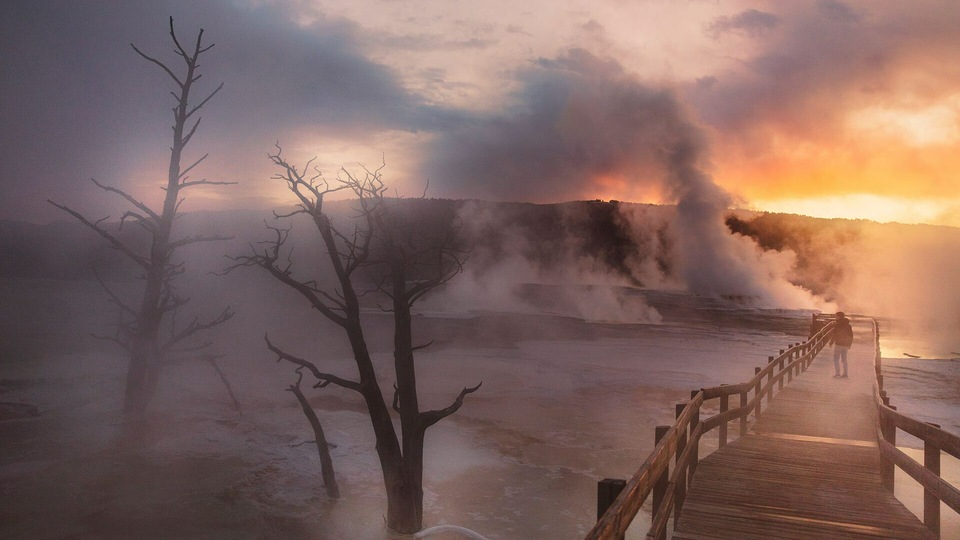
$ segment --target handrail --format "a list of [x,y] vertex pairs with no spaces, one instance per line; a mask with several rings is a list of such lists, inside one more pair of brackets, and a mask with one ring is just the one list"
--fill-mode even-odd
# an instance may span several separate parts
[[[873,319],[875,335],[875,367],[874,398],[878,411],[876,428],[878,445],[881,455],[881,481],[890,492],[894,492],[894,466],[898,467],[919,483],[924,488],[924,503],[923,520],[925,525],[939,537],[940,531],[940,501],[956,512],[960,514],[960,490],[940,477],[940,453],[944,452],[960,460],[960,437],[944,430],[936,425],[919,421],[899,412],[889,404],[889,399],[883,387],[882,358],[879,340],[879,322]],[[896,447],[896,432],[898,428],[924,441],[924,463],[921,464]]]
[[[654,494],[652,524],[646,538],[652,540],[665,538],[666,528],[672,513],[676,522],[681,512],[688,483],[693,477],[699,457],[699,443],[702,436],[713,429],[719,429],[720,447],[727,444],[727,424],[734,419],[740,418],[740,435],[746,435],[748,418],[752,412],[755,418],[760,416],[763,397],[773,398],[775,385],[781,389],[796,376],[805,371],[815,356],[826,346],[835,324],[829,320],[807,341],[789,346],[776,357],[769,357],[766,366],[756,368],[754,377],[747,382],[693,390],[689,401],[677,405],[677,419],[672,426],[658,426],[656,447],[613,500],[598,500],[598,508],[606,508],[585,538],[589,540],[621,539],[642,505],[650,494]],[[714,399],[720,399],[719,413],[701,421],[700,414],[704,402]],[[740,407],[729,409],[729,396],[739,395]],[[608,497],[610,490],[600,490],[600,497]],[[675,461],[674,470],[670,471],[671,458]],[[751,400],[747,399],[750,392],[754,392]]]

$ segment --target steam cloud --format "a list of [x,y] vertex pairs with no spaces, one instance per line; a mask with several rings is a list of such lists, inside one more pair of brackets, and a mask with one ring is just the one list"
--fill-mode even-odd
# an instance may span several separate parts
[[522,84],[514,107],[505,115],[475,119],[438,138],[425,171],[428,177],[440,179],[444,185],[456,186],[457,192],[502,199],[547,200],[590,198],[599,188],[596,183],[621,178],[626,192],[658,190],[678,207],[674,228],[680,274],[688,289],[696,294],[747,296],[762,304],[789,307],[813,307],[822,303],[786,279],[785,256],[765,254],[749,239],[731,236],[722,220],[733,199],[706,174],[709,165],[707,140],[671,90],[650,88],[625,71],[616,61],[599,58],[582,49],[575,49],[556,59],[542,59],[518,76]]

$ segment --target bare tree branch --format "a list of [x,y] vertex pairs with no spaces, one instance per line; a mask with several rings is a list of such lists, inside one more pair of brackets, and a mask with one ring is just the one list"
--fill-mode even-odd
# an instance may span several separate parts
[[217,374],[226,389],[234,407],[241,417],[243,416],[241,406],[225,374],[222,370],[216,360],[222,355],[206,355],[202,358],[207,361],[213,368]]
[[107,218],[103,218],[95,223],[90,221],[81,214],[64,205],[58,204],[48,199],[49,203],[69,213],[82,223],[99,234],[99,235],[107,240],[113,247],[144,268],[150,268],[150,261],[146,258],[136,253],[113,235],[98,225]]
[[122,229],[123,226],[128,218],[135,221],[143,228],[152,234],[156,232],[156,223],[151,221],[147,218],[133,211],[127,211],[121,216],[118,229]]
[[[170,35],[177,49],[178,54],[180,54],[189,65],[191,63],[191,59],[188,55],[185,50],[180,43],[175,33],[172,15],[169,20]],[[199,44],[202,37],[203,29],[200,29],[197,40],[198,47],[199,49]],[[195,60],[196,56],[195,54],[193,58]]]
[[239,183],[235,181],[210,181],[205,179],[203,180],[193,181],[189,181],[181,182],[177,187],[181,189],[199,185],[235,185]]
[[101,278],[99,274],[94,270],[94,277],[111,299],[114,304],[121,308],[125,312],[135,317],[138,317],[138,312],[121,300],[119,296],[110,289]]
[[[185,118],[189,118],[196,112],[201,108],[211,99],[223,88],[224,84],[222,82],[216,89],[198,104],[191,109],[185,116]],[[192,136],[192,130],[190,134]]]
[[286,360],[292,363],[306,368],[324,385],[331,383],[341,387],[359,392],[361,392],[361,387],[360,383],[341,378],[334,375],[322,372],[312,362],[296,357],[285,352],[273,345],[266,333],[264,338],[269,349],[277,355],[279,360]]
[[435,341],[436,340],[432,340],[422,345],[414,346],[411,349],[411,351],[416,351],[425,349],[431,346]]
[[99,183],[95,178],[91,178],[91,180],[95,185],[104,190],[121,196],[140,210],[148,215],[156,221],[160,221],[160,216],[145,204],[123,191],[117,188]]
[[147,55],[140,50],[133,44],[131,42],[131,46],[135,52],[145,59],[157,65],[163,69],[176,83],[179,87],[183,88],[184,84],[173,72],[170,68],[169,68],[162,62],[154,58]]
[[[281,250],[287,239],[289,229],[283,229],[267,225],[267,228],[274,231],[276,235],[276,240],[267,243],[271,244],[271,248],[260,253],[255,252],[251,255],[227,257],[237,263],[227,269],[225,274],[237,268],[248,266],[258,266],[265,269],[273,276],[280,281],[298,292],[309,301],[313,308],[319,311],[327,318],[341,327],[346,327],[348,319],[341,313],[345,308],[344,304],[338,301],[329,294],[308,282],[299,281],[292,276],[289,266],[282,267],[277,264]],[[326,303],[325,299],[332,304]]]
[[198,333],[215,327],[231,319],[235,313],[228,306],[216,317],[206,322],[200,322],[199,317],[194,317],[190,324],[178,332],[174,333],[166,344],[161,347],[161,351],[168,352],[173,345]]
[[195,243],[224,241],[233,239],[233,237],[227,237],[216,235],[211,237],[200,235],[198,234],[190,237],[186,237],[175,241],[171,241],[168,245],[168,252],[171,252],[176,249],[190,245]]
[[479,384],[471,388],[463,388],[453,403],[449,406],[443,409],[434,410],[422,412],[419,419],[420,429],[425,430],[444,418],[456,412],[462,406],[465,396],[478,390],[482,384],[482,380]]
[[[209,155],[209,153],[205,154],[190,165],[181,171],[178,178],[183,179],[189,172],[191,170],[204,161]],[[192,134],[199,124],[199,119],[191,131],[190,134]],[[189,139],[189,134],[184,140]]]

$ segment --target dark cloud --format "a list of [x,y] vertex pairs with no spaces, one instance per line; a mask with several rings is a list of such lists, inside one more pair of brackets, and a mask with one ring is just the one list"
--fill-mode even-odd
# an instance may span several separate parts
[[539,60],[517,75],[521,86],[510,105],[501,113],[475,118],[440,132],[427,154],[423,174],[432,180],[439,189],[461,196],[507,200],[560,201],[591,196],[592,182],[601,176],[624,177],[639,183],[658,183],[664,174],[667,153],[681,140],[687,140],[695,129],[686,119],[684,110],[671,90],[646,86],[628,73],[615,61],[598,57],[583,49],[574,49],[557,58]]
[[451,39],[444,36],[434,34],[390,35],[379,33],[368,38],[371,45],[390,51],[402,50],[419,52],[441,50],[445,51],[456,50],[467,50],[471,49],[482,50],[495,46],[499,41],[492,39],[469,38],[465,39]]
[[768,151],[763,142],[772,140],[771,130],[780,135],[823,142],[843,135],[849,111],[871,106],[924,106],[953,94],[960,83],[960,67],[946,51],[960,48],[960,27],[954,23],[960,16],[960,3],[938,0],[918,3],[861,3],[855,7],[836,1],[777,5],[780,23],[776,30],[764,39],[759,50],[726,71],[712,74],[716,81],[711,85],[691,84],[688,96],[703,120],[719,129],[723,136],[751,141],[760,153]]
[[714,19],[707,27],[706,31],[708,35],[716,39],[727,33],[741,33],[753,37],[762,36],[779,25],[782,20],[776,15],[754,9],[749,9],[732,16],[721,16]]
[[[393,72],[362,55],[363,31],[350,20],[318,17],[308,25],[295,24],[290,12],[268,3],[253,7],[225,1],[181,2],[169,0],[152,2],[7,1],[0,13],[0,139],[6,155],[0,168],[0,214],[7,218],[45,220],[53,217],[45,202],[48,197],[68,201],[90,194],[89,176],[128,188],[143,181],[129,176],[147,164],[163,170],[170,126],[170,82],[160,70],[134,54],[129,43],[176,66],[166,20],[172,14],[181,39],[192,43],[200,26],[205,28],[204,41],[217,45],[204,57],[199,94],[212,91],[221,80],[226,86],[207,107],[193,150],[212,154],[203,174],[235,180],[261,161],[273,143],[306,128],[324,130],[345,139],[384,129],[429,129],[443,123],[443,117],[404,89]],[[90,200],[94,213],[106,213],[109,200],[98,193]]]
[[838,22],[847,22],[851,23],[859,21],[861,17],[853,8],[845,3],[838,0],[819,0],[817,6],[821,14],[827,19]]

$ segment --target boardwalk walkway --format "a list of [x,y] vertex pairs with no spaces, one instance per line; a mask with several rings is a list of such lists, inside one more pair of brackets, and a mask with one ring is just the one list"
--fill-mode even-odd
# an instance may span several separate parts
[[854,324],[857,336],[850,354],[850,379],[833,379],[832,348],[825,349],[802,376],[778,393],[748,435],[734,441],[700,461],[672,538],[676,539],[795,539],[824,538],[834,539],[875,538],[922,539],[937,538],[881,484],[875,426],[877,411],[873,399],[874,367],[873,330],[867,323]]

